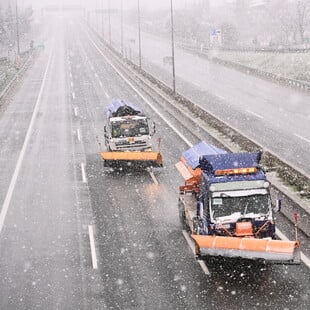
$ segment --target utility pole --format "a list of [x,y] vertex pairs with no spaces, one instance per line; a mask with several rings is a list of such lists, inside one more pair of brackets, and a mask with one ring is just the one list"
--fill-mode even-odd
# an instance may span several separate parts
[[109,41],[110,47],[112,43],[111,36],[111,5],[110,0],[108,0],[108,11],[109,27]]
[[170,1],[171,5],[171,38],[172,56],[172,67],[173,85],[173,94],[175,94],[176,90],[175,72],[175,61],[174,44],[174,30],[173,13],[173,0]]
[[20,44],[19,27],[19,22],[18,9],[18,5],[17,0],[15,1],[16,9],[16,33],[17,49],[17,56],[21,55],[20,54]]
[[141,31],[140,27],[141,29],[140,22],[140,1],[138,0],[138,31],[139,47],[139,66],[141,69]]
[[104,41],[104,19],[103,14],[104,16],[103,9],[103,1],[105,0],[101,0],[101,30],[103,38]]
[[123,57],[125,55],[123,55],[124,53],[124,43],[123,28],[123,0],[121,0],[121,53]]

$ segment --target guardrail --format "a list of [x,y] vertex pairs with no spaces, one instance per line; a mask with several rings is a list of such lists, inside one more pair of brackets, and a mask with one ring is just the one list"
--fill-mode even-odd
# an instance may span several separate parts
[[277,48],[271,47],[221,47],[206,47],[202,45],[197,44],[195,45],[182,42],[175,43],[179,46],[190,49],[203,52],[209,52],[215,50],[224,51],[228,51],[244,53],[252,52],[253,53],[310,53],[310,46],[302,47],[303,48],[281,47]]

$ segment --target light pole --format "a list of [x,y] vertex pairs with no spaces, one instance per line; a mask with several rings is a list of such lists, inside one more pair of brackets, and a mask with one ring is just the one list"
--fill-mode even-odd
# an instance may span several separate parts
[[140,0],[138,0],[138,31],[139,47],[139,66],[141,69],[141,31],[140,27],[141,29],[140,24]]
[[104,25],[103,10],[103,1],[105,0],[101,0],[101,30],[103,38],[104,41]]
[[19,57],[20,53],[20,44],[19,29],[19,24],[18,9],[18,5],[17,0],[15,1],[16,7],[16,33],[17,49],[17,54]]
[[175,73],[175,63],[174,46],[174,31],[173,14],[173,0],[170,1],[171,5],[171,38],[172,56],[172,67],[173,85],[173,93],[174,95],[176,90]]
[[111,39],[111,14],[110,9],[111,11],[111,5],[110,0],[108,0],[108,12],[109,28],[109,43],[111,47],[111,42],[112,44]]
[[124,55],[123,56],[124,51],[124,44],[123,40],[124,42],[123,31],[123,0],[121,0],[121,53],[123,57]]

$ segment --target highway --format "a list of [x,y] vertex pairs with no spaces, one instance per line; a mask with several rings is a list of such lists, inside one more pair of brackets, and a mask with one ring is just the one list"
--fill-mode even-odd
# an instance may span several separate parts
[[[0,199],[2,207],[0,212],[0,309],[257,309],[267,308],[278,309],[307,309],[310,300],[309,283],[310,270],[303,264],[299,266],[264,266],[252,263],[229,262],[220,260],[207,262],[209,276],[197,262],[182,232],[177,210],[178,188],[181,180],[174,166],[182,152],[188,147],[185,141],[170,127],[168,115],[163,111],[166,121],[152,110],[139,95],[111,66],[102,55],[102,46],[98,39],[90,33],[82,22],[58,17],[50,27],[50,38],[34,63],[18,86],[7,99],[0,111],[0,158],[1,162]],[[165,168],[154,171],[155,179],[146,171],[135,172],[111,171],[103,167],[96,138],[103,143],[104,123],[104,107],[114,98],[125,98],[138,104],[156,122],[157,136],[162,138],[162,151]]]
[[[310,94],[296,89],[290,88],[219,65],[191,53],[183,50],[176,45],[175,52],[176,88],[178,92],[199,105],[255,142],[306,174],[310,176],[310,158],[308,154],[310,146],[310,109],[308,103],[310,99]],[[141,28],[141,48],[142,68],[167,84],[172,86],[172,65],[162,63],[165,56],[171,56],[171,41],[146,32]],[[139,45],[137,25],[128,26],[124,24],[124,55],[135,63],[139,64]],[[120,21],[116,16],[111,20],[112,28],[111,37],[113,46],[120,51],[121,44],[120,39]],[[109,38],[106,34],[105,40],[109,43]]]

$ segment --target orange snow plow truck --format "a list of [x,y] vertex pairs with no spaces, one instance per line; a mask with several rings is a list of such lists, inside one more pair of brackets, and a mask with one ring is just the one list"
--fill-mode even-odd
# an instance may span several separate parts
[[[178,205],[180,219],[184,229],[188,230],[194,242],[197,259],[202,259],[212,256],[237,257],[246,259],[259,260],[269,263],[296,264],[300,263],[299,241],[285,241],[276,239],[274,212],[280,209],[280,201],[278,200],[274,209],[271,203],[270,185],[263,170],[259,165],[261,152],[245,153],[229,153],[203,141],[183,153],[180,161],[175,165],[186,182],[179,189],[179,200]],[[297,223],[296,226],[296,240],[297,238]]]

